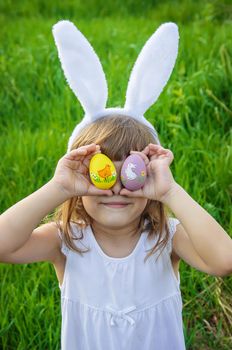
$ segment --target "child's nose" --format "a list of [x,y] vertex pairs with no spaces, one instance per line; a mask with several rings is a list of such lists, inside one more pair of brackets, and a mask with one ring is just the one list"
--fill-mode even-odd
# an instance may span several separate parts
[[120,175],[119,177],[118,175],[117,180],[115,183],[110,189],[114,194],[119,194],[121,190],[123,187],[122,183],[120,179]]

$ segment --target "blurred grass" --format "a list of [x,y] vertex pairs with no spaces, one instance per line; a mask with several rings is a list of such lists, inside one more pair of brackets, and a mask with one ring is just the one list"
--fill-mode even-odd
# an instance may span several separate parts
[[[0,168],[1,194],[1,212],[39,188],[52,177],[58,160],[66,151],[68,138],[76,124],[83,117],[83,111],[78,101],[67,85],[61,69],[51,31],[52,25],[62,18],[72,20],[90,41],[101,60],[108,82],[109,94],[107,106],[123,106],[129,74],[140,50],[148,38],[162,22],[174,21],[179,25],[180,43],[178,58],[170,80],[156,103],[147,111],[146,116],[157,128],[162,144],[173,151],[175,158],[172,169],[175,178],[197,202],[201,205],[231,234],[232,221],[231,190],[232,157],[231,138],[232,102],[231,94],[232,74],[232,1],[131,1],[118,1],[88,0],[83,3],[79,1],[6,1],[0,1],[0,102],[0,134],[1,160]],[[5,350],[18,349],[59,349],[61,316],[58,283],[52,266],[44,262],[24,265],[0,264],[1,291],[0,298],[0,348]],[[183,311],[184,329],[187,349],[194,350],[210,349],[227,350],[232,348],[232,277],[219,278],[201,273],[182,262],[180,268],[182,293],[184,306]]]

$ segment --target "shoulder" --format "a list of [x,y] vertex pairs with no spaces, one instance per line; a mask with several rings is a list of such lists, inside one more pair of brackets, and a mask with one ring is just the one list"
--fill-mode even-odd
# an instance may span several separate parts
[[[177,219],[173,217],[169,217],[169,215],[166,220],[166,223],[168,227],[169,232],[169,236],[167,242],[167,248],[166,248],[170,256],[172,254],[173,258],[175,255],[175,251],[173,245],[173,238],[175,235],[180,225],[180,221]],[[159,235],[157,234],[151,234],[153,235],[148,235],[149,240],[146,240],[146,247],[150,249],[150,248],[154,247],[157,243],[159,238]],[[165,238],[167,234],[166,230],[163,227],[161,238]],[[152,224],[147,220],[146,220],[146,224]],[[176,258],[177,259],[178,259],[177,255]]]
[[62,245],[61,236],[61,232],[56,222],[55,221],[51,221],[43,224],[36,229],[45,235],[44,236],[46,235],[49,242],[51,242],[53,247],[55,248],[54,253],[55,251],[52,263],[53,262],[60,259],[61,257],[61,249]]
[[173,217],[169,217],[168,220],[169,233],[170,233],[168,245],[169,249],[168,249],[172,259],[178,262],[180,259],[180,258],[176,251],[176,247],[175,242],[176,242],[176,238],[175,237],[180,234],[179,233],[181,230],[181,234],[183,233],[181,229],[181,225],[182,226],[179,220]]
[[[88,235],[89,237],[89,226],[82,227],[75,222],[70,222],[70,230],[69,235],[74,246],[73,248],[76,249],[77,247],[77,251],[81,249],[86,248],[88,249],[89,240]],[[67,256],[70,250],[70,246],[67,246],[66,243],[67,242],[64,238],[65,234],[64,235],[63,225],[62,222],[59,223],[60,227],[58,228],[57,235],[59,242],[59,247],[61,252],[66,256]]]
[[[58,223],[54,221],[50,221],[50,222],[44,224],[40,226],[39,227],[38,229],[45,234],[46,234],[47,238],[47,244],[51,244],[54,248],[54,252],[53,257],[51,262],[54,264],[59,264],[61,260],[63,262],[64,258],[67,254],[69,250],[64,241],[64,237],[63,222],[59,220],[59,226]],[[72,223],[71,222],[71,227],[72,235],[76,237],[77,236],[79,231],[77,226]]]
[[[88,227],[90,226],[84,226],[82,227],[75,222],[70,222],[70,230],[69,230],[71,237],[75,242],[77,238],[78,239],[84,239],[84,238],[88,233]],[[59,222],[59,227],[54,223],[56,225],[57,229],[57,236],[59,237],[59,241],[61,241],[61,243],[64,239],[64,227],[62,222],[63,221]]]
[[179,224],[180,226],[180,221],[177,219],[173,217],[168,217],[168,225],[170,233],[171,238],[173,238],[174,234],[177,232],[178,228]]
[[58,235],[58,230],[57,225],[53,222],[52,222],[42,224],[34,229],[28,240],[20,248],[4,257],[4,262],[14,263],[15,264],[30,263],[42,261],[47,261],[53,263],[60,259],[61,255],[60,250],[60,241]]

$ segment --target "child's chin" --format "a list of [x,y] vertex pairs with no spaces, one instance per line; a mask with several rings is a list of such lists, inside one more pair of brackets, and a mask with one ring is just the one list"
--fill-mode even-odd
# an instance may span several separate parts
[[121,212],[120,214],[116,212],[106,216],[108,215],[104,215],[104,219],[102,223],[105,226],[109,226],[109,228],[113,228],[124,229],[131,223],[130,215],[127,215],[129,214],[125,212],[122,214]]

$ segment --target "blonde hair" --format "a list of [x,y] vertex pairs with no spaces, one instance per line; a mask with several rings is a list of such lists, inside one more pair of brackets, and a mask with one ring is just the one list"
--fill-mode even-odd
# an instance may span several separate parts
[[[113,161],[119,161],[130,155],[130,150],[141,151],[150,143],[157,143],[149,128],[149,127],[130,117],[118,115],[106,116],[100,118],[83,128],[75,140],[72,145],[71,150],[93,143],[101,145],[101,152],[109,157]],[[77,196],[65,201],[61,206],[57,208],[53,217],[59,229],[63,234],[64,243],[68,248],[81,254],[87,252],[80,249],[75,245],[74,240],[81,240],[83,236],[82,228],[86,227],[92,223],[92,219],[85,210],[82,202],[82,198]],[[146,256],[145,260],[160,248],[164,249],[168,241],[170,235],[167,221],[168,219],[168,208],[161,202],[148,199],[147,204],[141,215],[138,230],[139,234],[145,230],[149,230],[148,239],[158,235],[158,239],[155,245]],[[77,225],[81,230],[81,237],[76,237],[72,231],[71,222]],[[164,237],[161,241],[163,230],[165,233]]]

